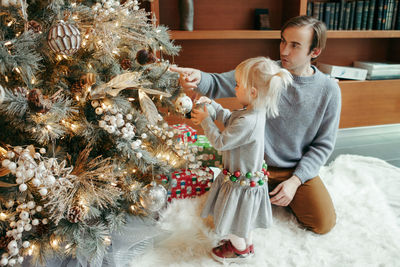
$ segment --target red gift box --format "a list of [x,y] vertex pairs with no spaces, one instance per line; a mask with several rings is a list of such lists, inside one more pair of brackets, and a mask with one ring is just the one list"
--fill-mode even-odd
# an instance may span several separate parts
[[179,135],[179,139],[183,140],[185,142],[195,143],[197,140],[197,131],[191,127],[185,124],[176,124],[171,126],[176,130],[178,135]]
[[164,175],[160,175],[157,177],[163,184],[169,183],[168,195],[168,199],[169,203],[172,199],[193,198],[199,196],[203,194],[209,190],[213,181],[214,173],[210,168],[206,167],[202,167],[199,169],[194,170],[186,169],[182,169],[178,171],[174,172],[168,177]]

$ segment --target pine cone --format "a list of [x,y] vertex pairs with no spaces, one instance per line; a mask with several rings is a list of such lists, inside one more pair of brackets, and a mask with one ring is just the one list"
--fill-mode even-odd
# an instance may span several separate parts
[[28,30],[32,30],[35,33],[40,33],[42,30],[42,26],[36,21],[34,20],[30,20],[32,21],[29,21],[27,26]]
[[51,105],[51,101],[47,99],[46,100],[39,89],[33,89],[29,91],[28,98],[28,105],[32,111],[40,113],[44,113],[48,111],[50,109]]
[[136,57],[137,62],[141,65],[143,65],[156,62],[157,60],[157,59],[152,52],[147,51],[146,49],[142,49],[137,52]]
[[72,223],[76,223],[80,221],[82,221],[82,211],[80,207],[78,206],[74,206],[69,209],[67,217],[68,221],[70,221]]
[[125,70],[130,68],[132,67],[132,63],[130,59],[126,58],[127,59],[123,59],[120,64],[122,68],[123,69]]

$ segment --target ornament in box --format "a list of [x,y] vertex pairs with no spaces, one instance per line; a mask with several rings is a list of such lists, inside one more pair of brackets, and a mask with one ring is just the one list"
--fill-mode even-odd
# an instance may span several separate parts
[[190,169],[182,169],[174,172],[168,177],[164,175],[159,175],[158,178],[163,184],[169,183],[168,196],[168,201],[171,201],[172,199],[185,198],[192,198],[203,194],[209,190],[213,181],[214,176],[213,172],[210,168],[206,167],[200,167],[202,168],[192,170]]
[[78,51],[81,45],[81,37],[79,29],[75,25],[67,24],[62,19],[59,23],[51,27],[48,34],[47,40],[50,47],[53,52],[62,54],[67,55],[71,55]]
[[197,137],[197,141],[190,145],[197,147],[196,159],[200,160],[201,161],[203,166],[213,166],[217,167],[222,168],[222,154],[219,150],[218,152],[214,147],[212,147],[209,141],[206,136],[202,135],[198,135]]
[[185,124],[174,124],[176,125],[172,125],[172,126],[176,131],[179,137],[178,141],[181,140],[182,140],[185,142],[193,143],[196,142],[197,138],[197,131],[191,127]]

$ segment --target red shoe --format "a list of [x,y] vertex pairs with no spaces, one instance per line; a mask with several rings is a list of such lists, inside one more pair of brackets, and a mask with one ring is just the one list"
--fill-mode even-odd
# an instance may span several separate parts
[[229,240],[223,240],[223,244],[212,249],[212,253],[211,254],[214,259],[222,263],[237,263],[249,261],[247,260],[252,257],[254,253],[253,246],[253,245],[248,246],[245,250],[241,251],[237,250],[232,244]]

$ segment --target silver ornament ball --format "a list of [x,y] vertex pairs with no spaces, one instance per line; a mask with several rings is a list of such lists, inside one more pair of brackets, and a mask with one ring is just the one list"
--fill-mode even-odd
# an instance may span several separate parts
[[152,182],[141,189],[140,194],[140,202],[143,207],[148,210],[152,212],[156,212],[160,210],[166,204],[167,198],[167,193],[166,189],[162,186],[154,182]]

